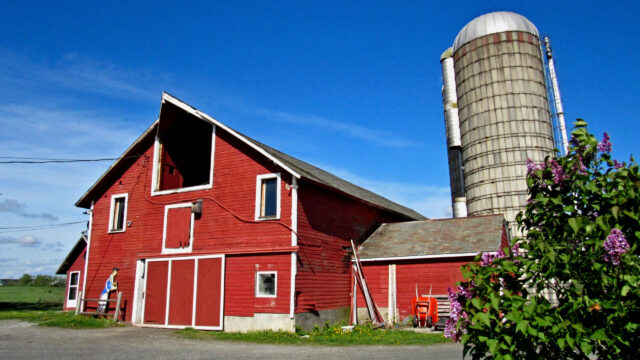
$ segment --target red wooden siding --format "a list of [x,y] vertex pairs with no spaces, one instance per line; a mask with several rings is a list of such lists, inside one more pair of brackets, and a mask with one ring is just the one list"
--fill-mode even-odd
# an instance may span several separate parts
[[298,273],[296,279],[296,312],[318,311],[350,306],[351,278],[349,240],[361,241],[370,234],[383,222],[394,222],[405,220],[397,215],[373,207],[353,199],[302,180],[299,184],[298,227],[298,240],[299,250]]
[[[266,254],[258,256],[249,255],[245,256],[230,256],[226,258],[225,281],[225,316],[252,316],[256,313],[289,313],[290,299],[290,282],[291,254]],[[259,271],[277,271],[276,298],[256,298],[255,293],[256,274]]]
[[[70,267],[67,272],[67,281],[65,295],[65,299],[63,305],[63,310],[68,310],[75,309],[75,307],[67,307],[67,300],[69,292],[69,286],[70,276],[71,272],[79,271],[78,288],[78,292],[83,291],[82,286],[84,277],[86,249],[85,248],[75,260],[73,264]],[[80,298],[78,293],[77,301],[78,305],[80,302]]]
[[149,324],[160,324],[164,325],[166,312],[166,303],[168,272],[168,261],[154,261],[148,263],[145,299],[144,323]]
[[[98,298],[113,267],[120,267],[117,279],[125,306],[124,316],[127,321],[131,321],[136,265],[136,259],[158,256],[162,250],[165,205],[185,203],[203,199],[202,216],[195,219],[192,253],[222,254],[241,250],[266,253],[275,249],[291,247],[291,231],[277,222],[267,221],[256,223],[241,221],[254,219],[255,207],[256,175],[281,172],[281,217],[279,221],[291,226],[291,190],[286,189],[286,184],[291,182],[291,176],[240,141],[218,128],[215,141],[214,183],[211,189],[155,196],[150,195],[152,173],[153,143],[148,140],[146,152],[121,174],[113,174],[113,185],[94,201],[87,281],[87,297]],[[131,222],[122,233],[108,233],[109,208],[112,194],[128,193],[127,221]],[[288,312],[288,305],[281,304],[280,300],[288,297],[290,276],[278,273],[278,297],[277,306],[265,306],[264,311]],[[251,313],[256,309],[240,310],[244,304],[233,305],[235,299],[226,302],[232,313]],[[253,279],[249,283],[253,289]]]
[[171,264],[170,304],[169,309],[169,325],[192,325],[193,307],[195,260],[173,260]]
[[[457,282],[463,280],[460,267],[471,262],[473,257],[465,258],[409,260],[390,262],[386,261],[366,262],[362,263],[365,276],[374,300],[379,307],[388,307],[388,267],[390,263],[396,263],[396,283],[397,305],[399,310],[400,320],[411,315],[411,301],[415,296],[417,283],[419,295],[428,295],[432,285],[432,295],[447,295],[447,287],[454,287]],[[366,307],[362,293],[358,289],[358,307]]]
[[165,248],[173,248],[188,247],[190,238],[191,222],[191,207],[180,207],[178,208],[169,208],[167,211]]
[[221,284],[222,259],[218,258],[211,258],[207,259],[198,259],[197,289],[196,310],[195,325],[200,326],[211,326],[215,327],[220,326],[220,314]]

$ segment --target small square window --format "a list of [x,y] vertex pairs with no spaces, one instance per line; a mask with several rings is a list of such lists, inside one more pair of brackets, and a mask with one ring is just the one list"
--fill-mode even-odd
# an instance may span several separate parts
[[277,291],[277,272],[256,272],[256,297],[276,297]]
[[259,175],[257,179],[256,198],[256,220],[265,219],[278,219],[280,216],[280,173],[275,174]]
[[118,195],[113,195],[111,199],[111,208],[109,226],[109,232],[121,232],[125,231],[126,216],[127,208],[127,194],[122,194]]

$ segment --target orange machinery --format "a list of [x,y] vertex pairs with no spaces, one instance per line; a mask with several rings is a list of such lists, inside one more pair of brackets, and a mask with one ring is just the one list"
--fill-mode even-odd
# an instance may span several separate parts
[[412,300],[412,308],[413,322],[414,326],[421,327],[431,327],[438,322],[438,306],[437,301],[435,297],[417,296]]

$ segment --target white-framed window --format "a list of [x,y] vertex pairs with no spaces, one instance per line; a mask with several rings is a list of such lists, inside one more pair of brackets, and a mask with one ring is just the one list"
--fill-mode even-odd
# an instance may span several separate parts
[[68,284],[67,303],[67,307],[71,308],[77,306],[77,300],[79,285],[80,271],[74,271],[69,273]]
[[110,214],[109,221],[109,232],[124,232],[126,228],[128,193],[118,194],[111,196]]
[[256,273],[255,296],[258,297],[275,298],[277,295],[277,271],[258,271]]
[[183,122],[181,126],[165,132],[162,136],[155,136],[151,196],[186,192],[213,188],[213,176],[215,141],[215,126],[199,120],[195,122]]
[[257,175],[256,188],[255,219],[258,220],[280,219],[281,187],[281,177],[280,173],[274,173],[272,174]]
[[193,243],[194,215],[192,211],[192,203],[179,203],[165,206],[164,226],[163,235],[163,242],[162,253],[180,253],[191,252]]

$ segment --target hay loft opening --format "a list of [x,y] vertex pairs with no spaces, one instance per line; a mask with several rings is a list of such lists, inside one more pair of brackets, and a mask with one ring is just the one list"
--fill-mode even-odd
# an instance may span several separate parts
[[212,187],[212,167],[214,132],[213,124],[199,118],[168,102],[164,102],[162,105],[155,143],[154,156],[154,179],[153,184],[154,194],[160,194],[202,189]]

